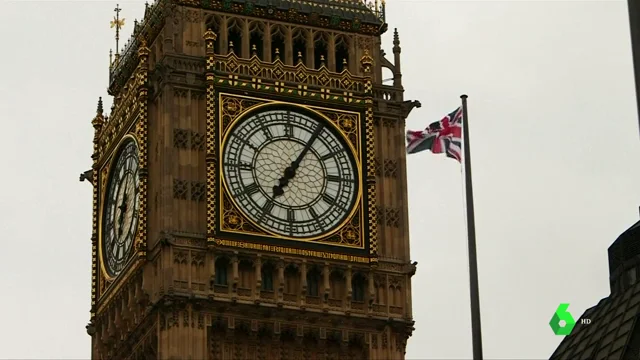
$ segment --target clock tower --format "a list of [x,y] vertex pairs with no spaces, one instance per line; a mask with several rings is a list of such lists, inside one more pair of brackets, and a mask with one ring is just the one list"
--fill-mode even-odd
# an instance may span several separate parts
[[[92,123],[95,129],[92,169],[80,176],[93,184],[93,229],[91,317],[86,329],[91,337],[93,359],[404,359],[406,343],[413,330],[411,280],[417,265],[410,262],[404,129],[404,120],[419,101],[404,101],[400,65],[400,41],[395,31],[392,59],[382,51],[380,37],[387,29],[384,3],[365,3],[360,0],[159,0],[146,7],[143,21],[135,23],[131,39],[111,63],[108,90],[114,101],[109,116],[105,116],[101,100]],[[394,76],[383,80],[383,67]]]

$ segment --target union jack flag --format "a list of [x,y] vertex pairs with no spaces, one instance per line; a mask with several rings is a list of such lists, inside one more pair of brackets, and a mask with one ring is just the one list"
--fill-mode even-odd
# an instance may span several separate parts
[[406,135],[407,143],[407,150],[408,154],[418,153],[422,151],[429,150],[435,154],[446,153],[447,157],[453,158],[460,162],[462,159],[462,107],[459,107],[439,121],[430,124],[425,130],[419,131],[414,131],[408,130]]

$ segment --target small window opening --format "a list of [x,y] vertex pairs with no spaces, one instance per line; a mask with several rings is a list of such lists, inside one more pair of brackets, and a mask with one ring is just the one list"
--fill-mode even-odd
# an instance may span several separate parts
[[309,296],[313,296],[315,297],[319,296],[319,284],[320,276],[319,272],[315,269],[313,269],[307,273],[307,293]]
[[284,62],[282,55],[285,49],[285,42],[284,29],[281,27],[276,27],[272,29],[271,40],[272,61],[279,59]]
[[235,20],[230,20],[230,24],[228,32],[229,48],[229,53],[233,51],[238,57],[244,57],[244,54],[242,52],[242,28],[240,25],[239,21]]
[[340,36],[337,40],[336,45],[336,71],[341,72],[346,69],[348,70],[349,55],[348,50],[348,46],[346,38],[344,36]]
[[319,69],[323,66],[326,66],[326,58],[327,54],[328,44],[325,33],[318,33],[315,38],[314,47],[314,65],[315,69]]
[[298,30],[293,38],[293,48],[294,64],[297,64],[301,62],[305,64],[306,58],[306,45],[305,32],[301,30]]
[[250,32],[250,42],[251,52],[250,56],[256,55],[259,59],[264,60],[264,33],[262,23],[258,22],[254,22],[251,27]]
[[228,271],[229,263],[228,259],[224,258],[220,258],[216,260],[215,267],[215,284],[218,285],[223,285],[223,286],[228,284]]
[[211,29],[218,37],[216,41],[214,41],[214,51],[216,54],[220,54],[220,52],[221,44],[219,40],[220,32],[220,19],[217,17],[213,16],[206,20],[206,30]]
[[289,294],[298,294],[300,289],[299,283],[300,275],[297,269],[294,266],[290,265],[285,269],[284,275],[285,275],[284,293]]
[[358,274],[357,274],[353,277],[352,282],[352,297],[353,301],[362,302],[364,301],[365,295],[365,280],[362,275]]
[[269,291],[273,291],[273,267],[269,264],[267,264],[263,266],[262,271],[262,282],[261,286],[262,290]]

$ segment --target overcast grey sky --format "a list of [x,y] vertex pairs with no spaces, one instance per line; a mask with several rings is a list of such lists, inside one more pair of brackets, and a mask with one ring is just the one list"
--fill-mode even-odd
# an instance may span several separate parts
[[[568,302],[575,318],[608,294],[607,248],[616,237],[639,218],[640,143],[634,94],[626,1],[465,1],[387,0],[389,29],[400,28],[406,98],[421,100],[423,107],[412,112],[406,126],[418,130],[459,106],[459,94],[468,93],[474,182],[485,359],[547,359],[561,340],[547,325],[559,302]],[[90,317],[90,272],[91,185],[77,182],[79,173],[90,168],[93,131],[90,124],[98,96],[107,97],[108,53],[114,42],[109,24],[116,1],[4,1],[0,2],[1,61],[0,66],[0,159],[2,185],[0,189],[0,306],[3,315],[0,324],[0,358],[89,358],[90,342],[84,328]],[[460,167],[457,161],[425,152],[408,158],[412,258],[420,263],[413,281],[416,330],[408,345],[407,358],[458,359],[471,357],[466,233]],[[124,32],[129,35],[133,19],[142,17],[144,1],[119,1],[127,22]],[[384,36],[386,53],[391,54],[391,31]]]

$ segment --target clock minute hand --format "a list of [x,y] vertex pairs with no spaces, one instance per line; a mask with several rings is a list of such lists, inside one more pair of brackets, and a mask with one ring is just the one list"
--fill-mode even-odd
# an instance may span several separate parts
[[128,188],[129,180],[128,176],[126,180],[125,180],[123,197],[121,205],[119,206],[120,212],[118,220],[119,229],[118,230],[119,235],[121,235],[123,231],[124,215],[127,209],[127,202],[128,196],[127,192]]
[[279,179],[279,184],[273,187],[274,196],[276,197],[284,194],[284,187],[288,186],[289,180],[293,179],[300,164],[303,159],[323,129],[322,124],[319,124],[307,142],[304,148],[295,160],[291,164],[291,165],[284,170],[284,176]]
[[[295,171],[299,166],[300,163],[315,141],[323,129],[323,125],[318,125],[316,129],[313,134],[312,134],[305,147],[299,155],[294,162],[291,163],[291,168],[293,168],[294,172],[293,176],[291,178],[295,175]],[[285,173],[286,175],[286,171],[285,169]]]

